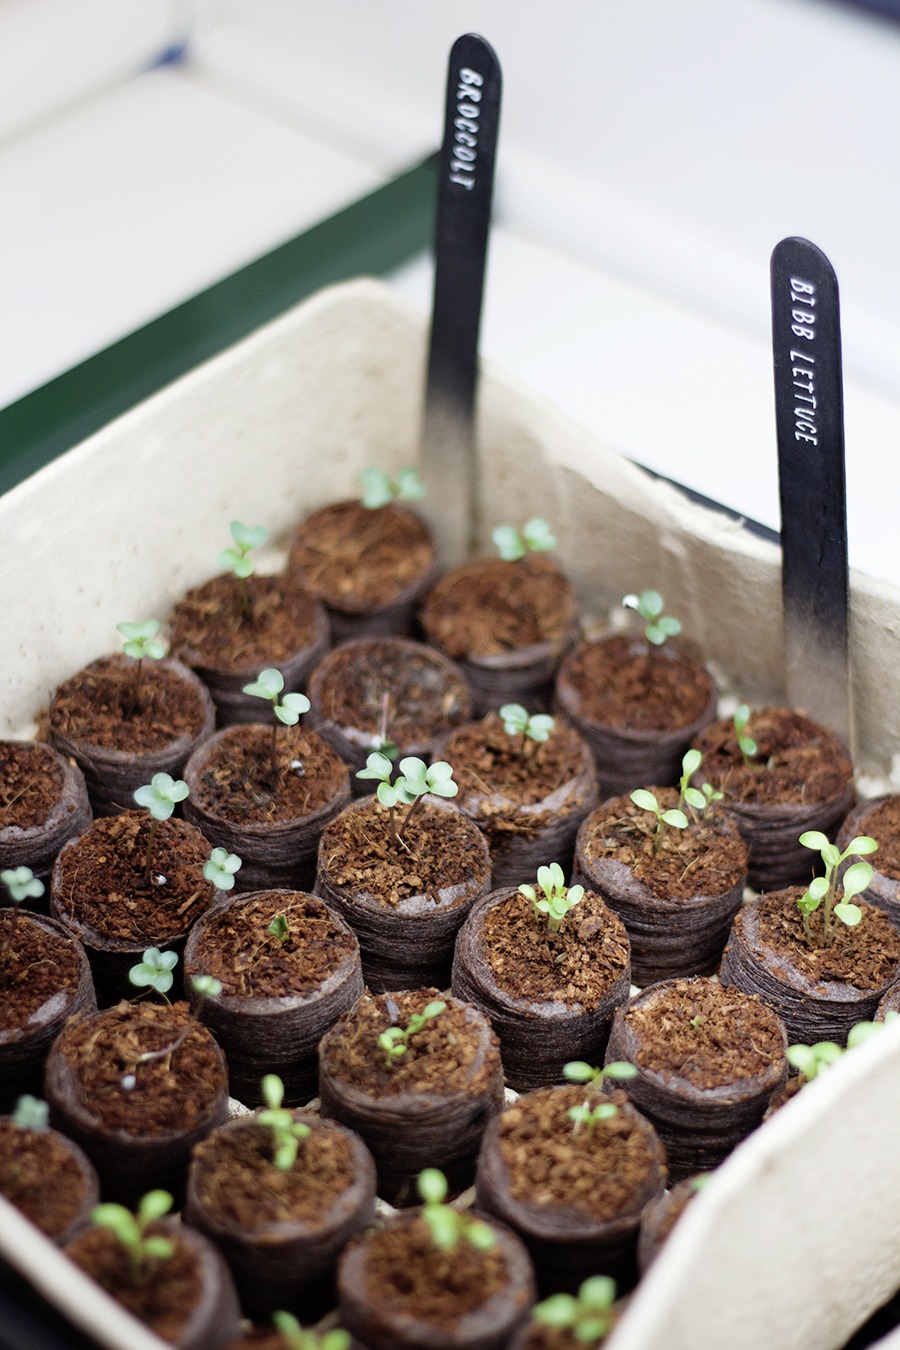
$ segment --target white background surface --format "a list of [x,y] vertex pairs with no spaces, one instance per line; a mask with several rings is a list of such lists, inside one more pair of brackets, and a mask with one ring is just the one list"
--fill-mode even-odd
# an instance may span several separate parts
[[[19,396],[387,179],[438,144],[447,52],[460,31],[481,31],[498,49],[505,75],[496,211],[482,350],[549,396],[615,448],[769,524],[778,525],[768,327],[768,257],[779,237],[805,233],[829,253],[841,281],[844,333],[851,557],[856,566],[900,582],[893,523],[900,430],[900,192],[895,164],[900,111],[900,27],[817,0],[568,0],[551,10],[534,0],[46,0],[0,2],[0,295],[0,405]],[[394,283],[425,312],[430,299],[428,263],[405,268]],[[151,69],[167,46],[187,41],[188,61]]]

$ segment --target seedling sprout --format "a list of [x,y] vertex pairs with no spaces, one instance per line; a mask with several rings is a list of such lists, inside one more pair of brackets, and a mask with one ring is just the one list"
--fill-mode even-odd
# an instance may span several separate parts
[[128,1253],[133,1283],[138,1284],[145,1281],[159,1262],[170,1259],[174,1252],[174,1244],[166,1237],[147,1233],[148,1228],[170,1211],[174,1202],[171,1194],[162,1190],[148,1192],[141,1200],[136,1215],[120,1204],[105,1203],[94,1208],[91,1219],[95,1225],[109,1229]]
[[136,661],[135,678],[131,693],[129,715],[140,707],[140,699],[144,659],[159,660],[165,655],[166,648],[165,643],[157,638],[161,624],[154,619],[141,623],[124,622],[117,624],[117,629],[124,638],[123,653]]
[[295,1316],[287,1311],[275,1311],[272,1315],[272,1321],[290,1350],[350,1350],[351,1336],[344,1330],[338,1327],[322,1333],[303,1328]]
[[526,709],[520,704],[506,704],[499,709],[499,715],[502,720],[505,732],[511,736],[521,736],[520,754],[525,755],[536,744],[546,742],[555,727],[555,720],[552,716],[540,713],[529,716]]
[[407,467],[399,470],[393,476],[378,467],[369,467],[361,472],[360,479],[363,489],[361,500],[362,505],[369,510],[377,510],[397,501],[420,501],[425,495],[425,489],[415,468]]
[[37,899],[44,895],[45,889],[43,882],[35,877],[31,869],[26,866],[19,866],[11,869],[6,869],[0,872],[0,879],[8,892],[11,902],[11,915],[4,935],[3,950],[7,950],[14,940],[18,918],[19,906],[28,899]]
[[750,710],[747,704],[741,704],[736,710],[733,716],[733,723],[738,744],[744,764],[751,767],[758,752],[758,747],[756,742],[746,731],[750,716]]
[[225,891],[232,889],[235,884],[235,875],[242,865],[242,860],[238,855],[230,853],[224,847],[217,847],[212,850],[209,860],[204,864],[203,871],[204,878],[212,883],[217,889]]
[[409,1040],[424,1028],[428,1021],[432,1020],[446,1010],[446,1002],[442,1000],[432,1000],[419,1012],[412,1014],[405,1029],[398,1026],[393,1026],[387,1029],[378,1036],[378,1045],[385,1052],[387,1068],[391,1068],[394,1063],[406,1054]]
[[882,1031],[884,1027],[900,1019],[900,1012],[888,1011],[883,1022],[862,1021],[854,1025],[849,1031],[845,1048],[832,1041],[819,1042],[812,1045],[798,1044],[787,1047],[786,1056],[792,1067],[796,1068],[804,1084],[819,1076],[850,1051]]
[[138,988],[149,988],[164,996],[171,990],[174,980],[173,971],[178,962],[178,953],[173,951],[162,951],[154,946],[144,950],[141,962],[131,967],[129,971],[129,981]]
[[427,1225],[434,1245],[442,1251],[453,1250],[463,1238],[479,1251],[488,1251],[496,1244],[496,1235],[487,1224],[455,1209],[444,1203],[448,1192],[447,1182],[443,1173],[437,1169],[429,1168],[422,1171],[417,1178],[417,1186],[423,1205],[421,1216]]
[[282,946],[286,945],[290,940],[290,931],[287,919],[285,914],[282,913],[275,916],[268,926],[267,930],[271,935],[277,939]]
[[291,1110],[282,1106],[284,1091],[282,1080],[276,1075],[268,1074],[262,1080],[262,1093],[266,1106],[257,1116],[258,1123],[271,1130],[273,1141],[273,1165],[280,1170],[288,1171],[294,1166],[300,1142],[310,1136],[310,1127],[304,1123],[295,1120]]
[[506,524],[496,527],[492,533],[492,540],[502,560],[507,561],[519,561],[529,552],[549,551],[556,547],[557,541],[547,521],[536,517],[525,522],[519,531],[515,526]]
[[535,916],[540,923],[542,916],[546,916],[546,926],[549,932],[557,932],[569,911],[583,898],[584,888],[580,884],[566,888],[564,881],[564,874],[559,864],[554,862],[548,866],[539,867],[537,873],[537,882],[542,894],[539,899],[536,889],[529,885],[520,885],[517,890],[531,901],[534,908]]
[[[820,831],[808,831],[800,836],[799,842],[806,848],[819,851],[825,868],[825,875],[813,878],[806,892],[797,900],[807,938],[813,940],[809,917],[824,900],[823,919],[823,945],[830,946],[833,936],[832,915],[848,927],[855,927],[862,919],[862,912],[858,906],[849,902],[866,890],[872,881],[873,870],[870,864],[861,860],[851,864],[840,879],[840,867],[850,856],[871,854],[878,850],[878,843],[870,836],[856,836],[842,852]],[[839,881],[843,892],[840,901],[836,898]]]
[[652,813],[656,818],[657,823],[653,835],[653,855],[659,854],[664,842],[666,825],[679,829],[687,828],[689,822],[683,811],[677,808],[663,810],[653,793],[645,789],[635,789],[630,794],[631,800],[641,809]]
[[153,776],[150,784],[139,787],[133,794],[135,801],[149,811],[153,822],[150,829],[145,857],[144,870],[145,880],[148,885],[165,883],[165,877],[154,878],[152,870],[152,855],[159,824],[171,817],[177,804],[189,796],[189,786],[182,780],[174,780],[168,773],[158,773]]
[[[390,780],[394,767],[386,755],[373,751],[368,757],[365,768],[357,771],[357,778],[378,780],[376,796],[380,804],[388,810],[391,838],[395,844],[401,845],[413,815],[427,794],[449,799],[457,794],[458,786],[452,776],[453,768],[447,761],[437,761],[428,766],[418,757],[407,757],[399,762],[399,775],[393,784]],[[396,827],[395,808],[401,804],[409,807],[400,829]]]
[[705,818],[713,804],[723,799],[723,793],[715,789],[707,782],[702,783],[701,788],[691,787],[691,780],[701,767],[702,755],[698,749],[689,749],[682,759],[682,774],[679,780],[679,808],[688,807],[695,821]]
[[[595,1067],[583,1061],[570,1061],[563,1066],[564,1077],[571,1083],[582,1084],[590,1091],[598,1091],[605,1080],[624,1082],[636,1077],[638,1068],[626,1061],[614,1061],[603,1067]],[[590,1100],[586,1100],[581,1104],[570,1108],[566,1115],[573,1121],[575,1135],[585,1126],[591,1134],[597,1124],[614,1117],[619,1110],[612,1101],[601,1101],[592,1106]]]
[[20,1128],[38,1131],[47,1130],[49,1123],[49,1107],[48,1103],[29,1094],[25,1094],[19,1097],[11,1117],[12,1124]]
[[627,608],[634,609],[645,622],[644,635],[648,642],[655,646],[663,646],[668,638],[676,636],[681,632],[681,623],[674,617],[664,614],[664,599],[656,590],[646,590],[639,595],[629,594],[622,598],[622,605]]
[[588,1346],[597,1346],[612,1328],[612,1310],[616,1295],[616,1284],[610,1277],[599,1275],[587,1279],[580,1285],[577,1296],[565,1293],[554,1294],[534,1307],[531,1314],[534,1320],[551,1328],[570,1331],[573,1340]]
[[264,545],[268,537],[268,531],[262,526],[250,527],[235,519],[230,525],[234,547],[225,549],[219,554],[218,563],[224,570],[229,571],[237,578],[239,599],[243,617],[247,620],[251,615],[250,597],[246,581],[254,572],[255,566],[251,553]]
[[[279,769],[277,735],[278,725],[293,726],[297,724],[301,716],[309,711],[310,705],[309,699],[301,693],[289,693],[280,698],[284,687],[284,677],[277,668],[267,668],[261,672],[256,681],[243,687],[243,693],[268,700],[273,704],[273,722],[271,746],[272,774],[277,778]],[[296,760],[291,767],[302,773],[302,764]]]

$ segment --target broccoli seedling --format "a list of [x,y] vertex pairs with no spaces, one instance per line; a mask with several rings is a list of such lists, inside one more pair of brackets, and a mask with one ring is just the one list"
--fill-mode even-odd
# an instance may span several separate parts
[[[277,733],[279,723],[286,726],[295,726],[302,715],[309,711],[311,701],[302,693],[289,693],[280,698],[284,687],[284,677],[277,668],[267,668],[261,672],[256,681],[243,687],[243,693],[270,701],[273,706],[273,721],[271,747],[272,775],[277,779],[279,772]],[[302,774],[302,764],[296,760],[291,767]]]
[[587,1346],[597,1346],[609,1332],[613,1323],[613,1306],[616,1295],[616,1285],[611,1277],[599,1275],[587,1279],[580,1285],[577,1296],[564,1293],[554,1294],[533,1307],[532,1316],[535,1321],[550,1328],[569,1331],[574,1340]]
[[699,789],[690,785],[690,780],[702,765],[702,755],[699,750],[689,749],[682,759],[682,774],[679,780],[679,808],[683,809],[687,804],[695,821],[704,819],[714,803],[723,799],[724,793],[713,788],[708,782],[704,782]]
[[123,653],[136,661],[134,681],[126,714],[130,716],[140,708],[140,698],[143,674],[143,663],[145,659],[160,660],[165,654],[166,648],[165,643],[157,638],[161,624],[155,620],[149,620],[143,623],[134,623],[124,622],[117,624],[117,630],[124,638]]
[[363,489],[361,503],[366,509],[375,510],[380,509],[397,501],[419,501],[425,496],[425,489],[415,468],[409,467],[398,470],[393,476],[378,467],[369,467],[361,472],[359,477]]
[[189,796],[189,786],[182,780],[174,780],[168,773],[158,773],[153,776],[150,784],[139,787],[133,794],[134,800],[149,811],[152,819],[147,845],[144,867],[144,877],[147,885],[165,884],[165,877],[154,878],[152,870],[152,855],[159,824],[171,817],[177,804]]
[[149,988],[165,997],[172,987],[174,980],[173,971],[178,962],[178,954],[173,951],[162,951],[154,946],[144,950],[141,962],[131,967],[129,971],[129,981],[138,988]]
[[275,916],[268,926],[267,930],[269,934],[276,938],[282,946],[286,945],[290,940],[291,934],[286,916],[282,913]]
[[40,1131],[47,1130],[49,1123],[49,1107],[48,1103],[29,1094],[25,1094],[19,1097],[11,1116],[12,1123],[19,1128]]
[[566,888],[564,881],[564,875],[560,865],[554,862],[548,866],[539,867],[537,873],[537,883],[543,895],[539,898],[534,887],[525,884],[518,886],[518,891],[531,901],[534,908],[535,917],[541,922],[541,917],[546,915],[546,926],[549,932],[557,932],[570,909],[580,902],[584,895],[584,888],[580,884]]
[[20,866],[0,871],[0,881],[5,887],[11,900],[10,917],[5,929],[2,950],[7,951],[14,941],[18,919],[20,904],[29,899],[37,899],[44,895],[45,889],[43,882],[35,877],[31,869],[26,866]]
[[[437,761],[428,766],[418,757],[405,757],[399,764],[400,773],[394,783],[390,781],[394,766],[386,756],[378,752],[372,752],[367,759],[366,766],[355,774],[359,778],[377,780],[376,798],[388,811],[391,839],[397,845],[402,845],[412,817],[427,794],[450,799],[458,793],[458,786],[452,777],[453,767],[445,761]],[[396,827],[395,808],[401,804],[409,807],[400,829]]]
[[521,704],[506,704],[498,710],[506,733],[511,736],[521,736],[520,753],[523,757],[532,751],[536,745],[547,741],[555,726],[555,718],[546,714],[535,714],[530,716]]
[[174,1244],[166,1237],[146,1233],[149,1226],[169,1213],[173,1205],[173,1195],[161,1189],[147,1193],[140,1201],[136,1215],[120,1204],[106,1203],[96,1206],[92,1213],[92,1221],[95,1226],[109,1229],[128,1253],[133,1284],[143,1283],[152,1273],[159,1262],[170,1259],[174,1252]]
[[303,1328],[296,1317],[287,1311],[275,1311],[272,1315],[273,1323],[290,1350],[350,1350],[351,1337],[344,1329],[337,1328],[321,1333]]
[[666,825],[679,829],[687,828],[688,821],[683,811],[677,808],[663,810],[652,792],[645,789],[635,789],[630,794],[631,800],[641,809],[653,814],[657,822],[653,835],[653,855],[659,854],[664,842]]
[[796,1068],[804,1084],[819,1076],[850,1051],[882,1031],[884,1027],[900,1018],[900,1013],[888,1011],[883,1022],[862,1021],[854,1025],[849,1031],[845,1049],[834,1042],[827,1041],[808,1045],[797,1044],[787,1047],[786,1056],[792,1067]]
[[448,1190],[446,1178],[439,1169],[429,1168],[422,1171],[417,1178],[417,1188],[423,1203],[421,1216],[427,1225],[434,1245],[444,1251],[454,1249],[463,1238],[479,1251],[488,1251],[496,1244],[496,1235],[487,1224],[459,1211],[444,1203]]
[[507,524],[497,526],[492,533],[492,540],[502,560],[507,561],[519,561],[529,552],[549,551],[556,547],[557,541],[547,521],[542,518],[531,518],[522,525],[521,530]]
[[296,1159],[300,1141],[310,1136],[310,1126],[295,1120],[291,1110],[282,1106],[284,1091],[282,1080],[276,1074],[268,1074],[261,1080],[262,1095],[267,1106],[257,1114],[257,1122],[271,1131],[273,1142],[273,1165],[281,1171],[290,1171]]
[[[564,1077],[572,1083],[585,1085],[588,1090],[599,1090],[604,1080],[624,1082],[637,1076],[637,1067],[626,1061],[614,1061],[603,1067],[595,1067],[583,1061],[570,1061],[563,1066]],[[611,1101],[602,1101],[592,1106],[588,1099],[581,1104],[570,1108],[566,1115],[573,1121],[575,1135],[585,1125],[591,1133],[598,1123],[614,1117],[619,1109]]]
[[745,732],[750,718],[750,710],[747,704],[741,704],[736,710],[733,716],[733,723],[738,744],[744,764],[748,767],[755,767],[754,760],[759,751],[756,741]]
[[641,618],[645,620],[644,635],[647,641],[654,646],[663,646],[668,638],[676,636],[681,632],[681,623],[674,617],[664,614],[664,599],[656,590],[646,590],[639,595],[633,594],[626,595],[621,602],[624,607],[635,610]]
[[235,875],[242,865],[242,860],[238,855],[230,853],[224,847],[217,847],[212,849],[209,860],[204,864],[203,871],[204,878],[212,883],[217,889],[225,891],[232,889],[235,884]]
[[848,927],[856,926],[863,916],[860,908],[849,901],[864,892],[871,883],[873,872],[871,865],[863,860],[849,865],[840,881],[842,892],[841,901],[837,899],[840,866],[849,856],[874,853],[878,848],[877,842],[869,836],[859,836],[851,840],[843,853],[820,831],[806,831],[798,840],[804,847],[820,852],[826,875],[813,878],[805,893],[798,899],[797,904],[803,918],[804,929],[809,942],[814,941],[808,917],[824,902],[823,917],[823,945],[830,946],[833,936],[832,916]]
[[226,571],[230,571],[237,579],[240,608],[244,619],[249,619],[251,614],[250,595],[246,582],[256,569],[251,553],[264,545],[268,538],[268,532],[263,526],[249,527],[234,519],[229,526],[235,547],[221,550],[217,564]]
[[395,1061],[406,1054],[410,1038],[422,1030],[426,1024],[446,1010],[446,1002],[442,1000],[433,1000],[427,1004],[422,1011],[412,1014],[405,1029],[398,1026],[393,1026],[387,1029],[378,1036],[378,1046],[385,1052],[387,1068],[391,1068]]

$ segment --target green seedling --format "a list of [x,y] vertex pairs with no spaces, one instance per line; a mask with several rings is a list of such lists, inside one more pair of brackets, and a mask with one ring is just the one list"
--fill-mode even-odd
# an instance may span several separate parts
[[434,1245],[444,1251],[453,1250],[462,1238],[480,1251],[490,1250],[496,1244],[496,1236],[489,1225],[455,1209],[444,1203],[448,1192],[447,1180],[439,1169],[430,1168],[422,1171],[417,1178],[417,1188],[423,1203],[421,1216],[427,1225]]
[[143,663],[145,659],[158,660],[164,657],[166,649],[165,643],[157,637],[161,624],[155,620],[149,620],[143,623],[134,623],[124,622],[117,624],[117,630],[124,637],[123,653],[136,661],[135,678],[131,693],[128,715],[139,709],[143,674]]
[[507,524],[497,526],[492,533],[492,540],[502,560],[507,561],[518,561],[529,552],[549,551],[556,547],[557,541],[547,521],[541,518],[531,518],[522,525],[521,530]]
[[351,1337],[344,1329],[337,1328],[321,1333],[311,1330],[304,1329],[294,1315],[285,1311],[275,1311],[272,1315],[272,1321],[289,1350],[350,1350]]
[[[271,701],[273,708],[273,722],[271,746],[272,774],[277,779],[279,771],[277,732],[279,724],[290,726],[296,725],[302,715],[309,711],[310,705],[309,699],[301,693],[288,693],[281,697],[284,686],[284,677],[278,669],[268,668],[261,672],[256,681],[243,687],[243,693]],[[301,774],[304,766],[298,761],[292,761],[291,769]]]
[[169,1213],[173,1205],[173,1196],[164,1190],[156,1190],[143,1195],[135,1215],[122,1205],[109,1203],[99,1205],[92,1211],[92,1220],[95,1226],[109,1229],[127,1252],[134,1284],[143,1283],[152,1273],[158,1262],[170,1259],[174,1252],[174,1244],[166,1237],[147,1233],[148,1227]]
[[655,646],[663,646],[668,638],[676,636],[681,632],[681,623],[674,617],[664,614],[664,599],[656,590],[646,590],[638,595],[634,594],[626,595],[621,602],[624,607],[635,610],[645,622],[644,635],[648,642]]
[[687,828],[689,822],[683,811],[678,808],[671,808],[663,810],[653,793],[645,789],[635,789],[630,794],[631,800],[641,809],[654,814],[657,823],[653,835],[653,855],[659,854],[664,842],[666,825],[679,829]]
[[405,1029],[398,1026],[393,1026],[387,1029],[378,1036],[378,1046],[385,1052],[387,1068],[391,1068],[394,1063],[406,1054],[410,1038],[420,1032],[429,1021],[434,1019],[446,1010],[447,1004],[442,1000],[433,1000],[427,1004],[422,1011],[412,1014]]
[[159,825],[172,816],[176,805],[187,798],[189,794],[189,786],[182,780],[174,780],[169,774],[162,772],[154,775],[150,784],[139,787],[133,794],[134,799],[138,804],[148,810],[152,818],[148,839],[144,865],[144,877],[147,885],[165,885],[165,877],[154,877],[152,870],[152,856]]
[[251,554],[263,546],[268,538],[268,531],[262,526],[249,527],[239,521],[235,520],[230,523],[230,530],[235,547],[222,550],[218,558],[218,566],[231,573],[237,578],[239,602],[243,619],[248,620],[251,615],[250,595],[247,580],[255,571],[255,564]]
[[[823,903],[823,945],[830,946],[833,936],[832,916],[848,927],[856,926],[862,918],[862,912],[858,906],[851,903],[853,897],[862,894],[872,882],[873,870],[870,864],[861,860],[850,865],[840,878],[840,867],[850,856],[871,854],[878,850],[878,843],[870,836],[859,836],[851,840],[843,853],[820,831],[808,831],[800,836],[799,842],[805,847],[820,852],[826,875],[813,878],[806,892],[797,900],[807,938],[814,941],[808,917]],[[837,898],[839,880],[842,891],[841,900]]]
[[523,756],[533,750],[535,744],[545,743],[555,727],[555,718],[546,714],[535,714],[530,716],[521,704],[506,704],[498,710],[506,733],[511,736],[521,736],[520,752]]
[[744,764],[753,768],[753,763],[758,753],[758,747],[756,741],[745,732],[750,718],[750,710],[747,704],[741,704],[736,710],[733,716],[733,723],[738,744]]
[[[452,777],[453,767],[445,761],[437,761],[428,766],[418,757],[407,757],[399,762],[399,776],[391,783],[394,766],[386,756],[379,752],[373,752],[368,756],[365,768],[356,772],[357,778],[377,780],[376,798],[388,810],[390,834],[394,844],[401,845],[415,811],[428,794],[449,799],[457,794],[458,786]],[[409,807],[399,831],[396,824],[395,810],[401,804]]]
[[691,780],[701,767],[702,755],[699,750],[689,749],[682,759],[682,774],[679,780],[679,808],[689,807],[694,820],[702,820],[707,816],[713,804],[723,799],[723,793],[713,788],[711,784],[705,782],[698,788],[691,786]]
[[397,501],[419,501],[425,496],[425,489],[415,468],[409,467],[401,469],[393,476],[378,467],[369,467],[361,472],[360,479],[363,490],[361,502],[364,507],[370,510],[377,510]]
[[291,1110],[282,1106],[284,1091],[282,1080],[276,1075],[268,1074],[263,1078],[261,1086],[266,1107],[257,1114],[258,1123],[271,1130],[273,1141],[273,1165],[281,1171],[290,1171],[296,1159],[300,1141],[311,1135],[309,1125],[295,1120]]
[[532,1318],[544,1326],[569,1332],[573,1340],[587,1346],[596,1346],[608,1335],[613,1323],[613,1306],[616,1295],[616,1284],[610,1277],[601,1275],[589,1278],[580,1285],[577,1296],[564,1293],[555,1294],[533,1307]]
[[5,929],[2,951],[7,951],[14,941],[18,920],[19,906],[28,899],[37,899],[44,895],[45,889],[43,882],[35,877],[31,869],[26,866],[20,866],[0,871],[0,881],[5,887],[10,898],[10,917]]
[[[599,1091],[605,1080],[623,1082],[635,1078],[638,1072],[635,1066],[626,1061],[614,1061],[603,1067],[595,1067],[583,1061],[570,1061],[563,1066],[564,1077],[572,1083],[585,1085],[588,1090]],[[617,1113],[618,1107],[610,1101],[602,1101],[592,1106],[589,1099],[581,1104],[570,1108],[566,1115],[573,1121],[575,1135],[585,1126],[591,1134],[598,1123],[613,1118]]]
[[286,915],[282,913],[275,916],[266,929],[271,935],[277,939],[282,946],[286,945],[290,940],[291,935]]
[[204,878],[212,883],[217,889],[225,891],[232,889],[235,884],[235,876],[242,865],[242,860],[238,855],[230,853],[224,847],[217,847],[212,850],[209,860],[204,864],[203,871]]
[[48,1103],[29,1094],[25,1094],[19,1097],[11,1117],[12,1124],[20,1128],[38,1131],[47,1130],[49,1123],[49,1108]]
[[141,962],[131,967],[129,971],[129,981],[138,988],[149,988],[165,997],[171,989],[174,981],[173,971],[178,962],[178,953],[173,951],[162,951],[154,946],[144,950]]
[[584,897],[584,888],[578,884],[567,888],[564,883],[564,874],[559,864],[554,862],[548,866],[539,867],[537,873],[537,884],[542,893],[539,899],[536,889],[529,885],[520,885],[517,890],[532,902],[536,918],[541,922],[542,916],[546,916],[546,926],[549,932],[557,932],[568,913]]
[[808,1082],[819,1076],[850,1051],[882,1031],[884,1027],[900,1018],[900,1013],[891,1011],[886,1014],[883,1022],[862,1021],[854,1025],[849,1031],[845,1048],[834,1042],[827,1041],[808,1045],[792,1045],[787,1048],[786,1056],[792,1067],[796,1068],[804,1083]]

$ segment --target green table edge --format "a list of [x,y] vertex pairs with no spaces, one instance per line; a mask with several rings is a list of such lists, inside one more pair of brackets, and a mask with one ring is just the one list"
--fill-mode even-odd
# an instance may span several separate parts
[[174,379],[242,338],[319,288],[356,275],[384,275],[429,247],[433,242],[436,188],[436,156],[432,156],[391,181],[0,411],[0,494]]

